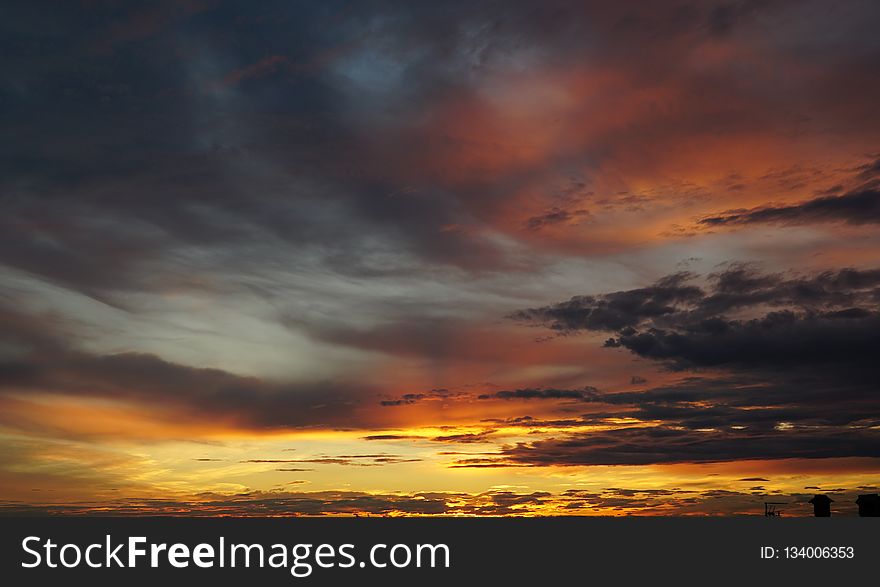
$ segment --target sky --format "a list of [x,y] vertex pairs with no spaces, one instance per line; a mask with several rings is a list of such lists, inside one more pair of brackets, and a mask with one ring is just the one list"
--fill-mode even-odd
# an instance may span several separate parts
[[719,1],[277,2],[92,0],[18,3],[0,23],[0,423],[0,512],[248,515],[762,515],[765,501],[781,502],[784,515],[810,515],[813,493],[832,495],[834,515],[855,515],[854,497],[880,487],[880,116],[879,6],[874,1]]

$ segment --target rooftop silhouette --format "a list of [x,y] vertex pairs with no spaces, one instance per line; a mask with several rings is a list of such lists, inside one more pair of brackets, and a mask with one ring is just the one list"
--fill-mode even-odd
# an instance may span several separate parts
[[831,517],[831,504],[834,500],[827,496],[822,494],[817,494],[808,502],[814,505],[814,517]]
[[859,495],[856,501],[859,509],[859,517],[880,517],[880,495],[876,494],[867,494]]

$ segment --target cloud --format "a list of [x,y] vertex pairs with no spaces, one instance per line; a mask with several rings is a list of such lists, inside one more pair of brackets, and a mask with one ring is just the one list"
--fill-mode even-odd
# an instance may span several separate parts
[[108,515],[217,516],[221,515],[258,516],[391,515],[445,515],[452,514],[475,515],[504,515],[526,513],[551,501],[552,495],[546,492],[519,493],[508,491],[491,491],[477,494],[436,492],[432,493],[389,494],[348,491],[296,492],[286,491],[251,491],[234,495],[206,494],[189,501],[169,499],[120,500],[112,503],[64,505],[32,505],[17,503],[0,503],[0,516],[21,515]]
[[714,6],[709,13],[706,23],[710,34],[717,36],[726,36],[730,34],[739,26],[759,16],[762,11],[770,5],[770,0],[747,0],[738,2],[726,2]]
[[[377,454],[359,454],[325,455],[310,458],[287,460],[253,460],[245,462],[267,463],[307,463],[329,465],[337,465],[367,467],[372,467],[404,463],[419,462],[423,459],[417,458],[408,458],[398,455],[379,453]],[[293,471],[300,470],[312,470],[310,469],[278,469],[281,470]]]
[[[870,304],[878,299],[875,288],[880,284],[880,270],[844,269],[800,277],[761,273],[749,265],[734,265],[729,268],[709,275],[707,286],[701,287],[692,283],[698,276],[689,272],[681,272],[664,277],[651,286],[595,296],[576,296],[567,301],[543,307],[521,310],[509,315],[514,320],[541,324],[559,332],[573,332],[583,330],[603,332],[624,331],[643,326],[658,327],[685,322],[711,328],[712,320],[727,312],[765,306],[785,307],[816,312],[826,309],[828,318],[852,316],[863,310],[870,312]],[[832,314],[832,310],[851,313]]]
[[[508,426],[534,442],[508,447],[509,455],[454,466],[523,466],[560,460],[656,462],[665,441],[672,456],[705,459],[702,441],[719,441],[718,455],[781,454],[775,439],[790,435],[796,452],[827,436],[817,454],[863,453],[873,417],[880,272],[852,269],[807,276],[769,274],[735,266],[706,279],[680,272],[638,289],[583,296],[544,306],[569,296],[574,283],[620,283],[631,276],[667,271],[680,244],[662,230],[699,217],[708,260],[744,242],[711,229],[766,223],[800,226],[814,223],[859,237],[819,250],[806,230],[769,243],[780,262],[800,266],[816,251],[832,258],[850,245],[869,255],[876,210],[876,141],[880,128],[874,3],[863,3],[836,14],[832,32],[816,6],[797,3],[717,0],[677,5],[633,1],[506,2],[500,19],[497,4],[422,2],[374,5],[329,0],[315,4],[252,3],[234,10],[215,2],[78,5],[60,2],[49,18],[26,3],[6,11],[1,115],[7,140],[0,143],[0,324],[0,425],[44,437],[116,435],[172,441],[233,428],[256,434],[311,428],[345,431],[374,441],[423,440],[381,431],[428,428],[441,410],[462,424],[423,441],[501,446]],[[447,497],[341,496],[249,496],[272,508],[364,508],[373,512],[448,511]],[[500,314],[528,306],[513,317],[559,334],[587,333],[607,340],[609,361],[579,359],[577,341],[515,346],[511,324],[494,322]],[[466,500],[470,512],[533,511],[550,500],[527,493],[523,496],[484,495]],[[648,387],[643,379],[625,381],[648,364],[701,378]],[[324,454],[304,456],[326,465],[393,464],[407,457]],[[608,445],[571,447],[566,433],[587,426],[628,430],[598,434]],[[646,496],[606,494],[624,509]],[[835,441],[833,426],[844,427],[851,444]],[[245,507],[217,498],[218,512]],[[614,392],[580,386],[615,381]],[[766,194],[777,194],[786,204],[767,204]]]
[[176,411],[177,417],[207,421],[218,419],[230,425],[237,423],[245,427],[264,428],[326,426],[358,426],[356,399],[370,394],[369,390],[335,383],[301,384],[286,384],[232,374],[221,370],[191,367],[169,362],[146,353],[126,353],[100,356],[73,351],[59,354],[35,356],[0,364],[0,394],[17,392],[23,389],[80,397],[101,397],[138,404],[156,411],[157,415],[164,411]]
[[[697,221],[697,226],[706,229],[766,224],[786,226],[798,226],[818,224],[845,224],[853,226],[871,225],[880,222],[880,158],[841,172],[838,183],[815,189],[816,197],[798,202],[782,204],[768,203],[757,207],[732,209],[704,216]],[[805,169],[796,167],[786,170],[779,170],[765,174],[762,179],[774,182],[774,189],[791,192],[804,190],[824,172],[816,170],[810,173]]]
[[279,69],[290,65],[286,57],[282,55],[267,55],[254,63],[228,73],[222,80],[222,85],[227,86],[236,85],[250,79],[258,78],[275,74]]
[[377,434],[375,435],[369,435],[364,437],[363,439],[369,441],[378,441],[401,440],[411,440],[422,439],[426,437],[421,436],[411,435],[389,434]]
[[597,389],[593,387],[587,387],[575,390],[567,389],[530,389],[503,390],[487,394],[479,394],[476,399],[485,400],[491,399],[514,400],[528,400],[539,399],[589,401],[596,393]]
[[[393,399],[380,400],[380,405],[384,407],[394,407],[414,404],[427,401],[441,400],[445,402],[466,402],[475,400],[554,400],[591,401],[598,390],[591,386],[586,386],[579,389],[529,388],[496,391],[489,393],[472,394],[464,392],[455,392],[444,389],[431,391],[426,393],[407,393]],[[405,438],[398,436],[392,436],[388,439]],[[382,437],[372,437],[369,439],[377,439]]]
[[877,456],[878,424],[875,384],[878,374],[876,351],[880,346],[880,314],[876,311],[880,281],[878,270],[845,269],[804,276],[762,273],[749,266],[735,265],[709,276],[704,286],[693,285],[698,276],[681,272],[664,278],[649,287],[595,296],[577,296],[567,302],[516,312],[514,320],[536,322],[566,334],[581,331],[614,333],[604,347],[623,349],[675,371],[706,373],[647,390],[588,394],[583,400],[604,405],[605,412],[593,416],[634,418],[643,424],[595,433],[578,433],[509,446],[498,462],[542,465],[637,464],[761,459]]
[[[370,427],[376,423],[366,407],[378,392],[362,385],[350,385],[343,382],[289,383],[231,373],[220,369],[195,367],[169,361],[149,353],[96,354],[72,348],[63,322],[57,322],[50,316],[37,316],[8,311],[10,319],[0,338],[0,401],[20,403],[37,394],[73,398],[103,398],[133,405],[149,412],[152,418],[264,430],[311,427]],[[0,418],[8,426],[38,426],[40,420],[17,420],[11,415]],[[0,315],[8,312],[1,306]]]
[[560,224],[567,225],[583,222],[589,220],[591,216],[590,212],[584,209],[568,210],[555,208],[540,215],[531,217],[525,223],[526,228],[531,231],[539,231],[547,227]]
[[683,272],[665,277],[652,286],[633,290],[612,293],[599,296],[575,296],[568,301],[544,307],[524,310],[513,313],[510,317],[518,321],[543,323],[555,330],[566,332],[584,329],[601,331],[614,330],[635,326],[647,319],[675,313],[677,305],[699,300],[705,295],[698,287],[686,284],[694,275]]
[[[86,501],[70,504],[0,502],[0,517],[25,515],[158,516],[314,516],[405,515],[426,516],[437,515],[480,516],[552,514],[581,514],[678,515],[699,514],[703,515],[762,514],[764,495],[770,494],[787,502],[786,515],[809,515],[813,509],[808,503],[811,493],[790,493],[769,489],[757,495],[751,490],[663,488],[653,487],[606,487],[591,489],[568,489],[560,492],[495,490],[477,493],[450,492],[372,493],[352,491],[292,491],[285,489],[266,491],[248,491],[230,495],[206,493],[191,498],[141,499],[112,499],[94,503]],[[834,514],[856,515],[856,494],[872,489],[849,486],[833,489],[838,510]]]
[[773,224],[794,225],[839,222],[855,225],[872,224],[880,223],[880,192],[876,189],[862,189],[839,196],[824,196],[796,204],[781,206],[767,206],[743,210],[732,210],[713,216],[708,216],[699,220],[698,224],[710,227],[736,225],[761,224]]
[[442,514],[448,511],[444,495],[418,494],[406,495],[374,494],[359,492],[334,491],[297,493],[285,491],[254,491],[237,495],[225,496],[207,494],[196,500],[184,501],[153,499],[124,501],[107,505],[106,510],[89,505],[31,506],[6,504],[0,507],[0,515],[25,514],[50,515],[57,514],[127,515],[204,516],[235,515],[243,516],[348,515],[372,515],[399,514],[421,515]]
[[590,414],[586,414],[577,419],[570,418],[564,419],[547,419],[537,418],[528,415],[516,417],[504,418],[490,418],[481,420],[481,423],[506,427],[541,428],[550,427],[557,428],[574,427],[587,425],[593,423],[600,423],[603,415]]
[[[847,376],[858,376],[872,367],[871,355],[878,342],[880,315],[876,311],[880,271],[849,269],[795,277],[761,273],[748,266],[734,266],[709,276],[707,287],[690,284],[697,277],[688,273],[678,273],[664,278],[649,287],[594,296],[577,296],[566,302],[516,312],[510,317],[521,322],[535,322],[564,333],[581,331],[616,332],[616,336],[606,340],[605,347],[626,349],[636,355],[658,361],[678,370],[698,367],[783,368],[795,366],[810,368],[824,364],[849,365]],[[738,317],[749,312],[758,313],[757,318]]]
[[[549,2],[537,7],[527,2],[509,2],[502,23],[491,6],[442,12],[430,3],[353,8],[334,1],[320,7],[247,7],[234,16],[214,2],[158,3],[148,9],[99,6],[85,13],[67,5],[48,29],[38,10],[22,7],[11,12],[17,50],[2,62],[9,82],[4,95],[11,139],[0,151],[0,191],[6,194],[0,240],[0,262],[103,300],[128,292],[207,287],[211,280],[193,278],[225,266],[244,270],[257,259],[315,256],[344,276],[412,270],[419,263],[480,273],[537,263],[509,240],[550,247],[567,245],[547,237],[551,228],[602,215],[585,194],[595,193],[597,204],[658,175],[678,175],[677,144],[710,154],[718,144],[772,143],[775,157],[807,135],[850,137],[853,151],[877,133],[872,45],[859,42],[877,10],[866,3],[838,19],[833,43],[823,32],[822,20],[787,3],[717,2],[676,7],[629,2]],[[824,56],[806,69],[792,66],[792,53]],[[201,252],[198,271],[180,257],[194,248]],[[564,191],[576,184],[587,208]],[[805,127],[797,112],[809,112],[811,123]]]
[[475,443],[487,443],[491,441],[490,436],[495,433],[491,429],[477,433],[467,433],[448,435],[443,435],[432,438],[431,440],[435,442],[454,443],[462,443],[466,444]]
[[426,401],[445,401],[459,399],[466,396],[459,392],[454,392],[444,388],[434,389],[427,392],[417,393],[407,393],[393,399],[380,400],[379,404],[384,407],[392,407],[415,404]]
[[516,464],[492,458],[469,458],[465,459],[457,459],[448,467],[454,469],[468,469],[466,468],[481,469],[507,468],[518,467],[528,467],[533,465],[525,464]]
[[793,366],[807,368],[833,365],[841,368],[849,366],[857,371],[844,374],[845,377],[858,376],[866,369],[874,370],[870,360],[872,348],[880,343],[880,314],[853,308],[841,312],[817,314],[799,314],[789,311],[769,313],[761,318],[749,320],[709,320],[687,325],[689,329],[655,328],[643,331],[623,332],[606,342],[607,347],[622,347],[639,356],[663,362],[676,369],[703,367],[726,367],[780,369]]
[[773,434],[738,431],[695,432],[677,429],[671,426],[652,426],[646,427],[623,428],[601,433],[578,435],[518,444],[503,451],[505,461],[536,466],[613,465],[641,465],[662,463],[713,462],[753,459],[823,458],[850,456],[879,458],[880,435],[874,430],[823,430],[816,432],[808,430]]

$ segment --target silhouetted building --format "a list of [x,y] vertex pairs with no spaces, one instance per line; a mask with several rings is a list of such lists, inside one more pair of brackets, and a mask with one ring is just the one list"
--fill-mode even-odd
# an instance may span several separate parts
[[865,494],[858,496],[856,503],[858,506],[860,517],[880,517],[880,495],[876,494]]
[[814,517],[831,517],[831,507],[832,499],[825,495],[817,494],[808,502],[814,505]]

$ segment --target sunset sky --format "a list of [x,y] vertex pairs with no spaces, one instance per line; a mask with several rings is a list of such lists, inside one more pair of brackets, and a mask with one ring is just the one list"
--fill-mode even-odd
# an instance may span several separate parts
[[763,514],[764,501],[786,502],[785,515],[809,515],[813,493],[831,494],[835,515],[853,515],[855,495],[879,491],[880,471],[880,7],[876,1],[732,1],[262,2],[93,0],[8,6],[0,23],[0,120],[0,512],[228,514],[673,515]]

